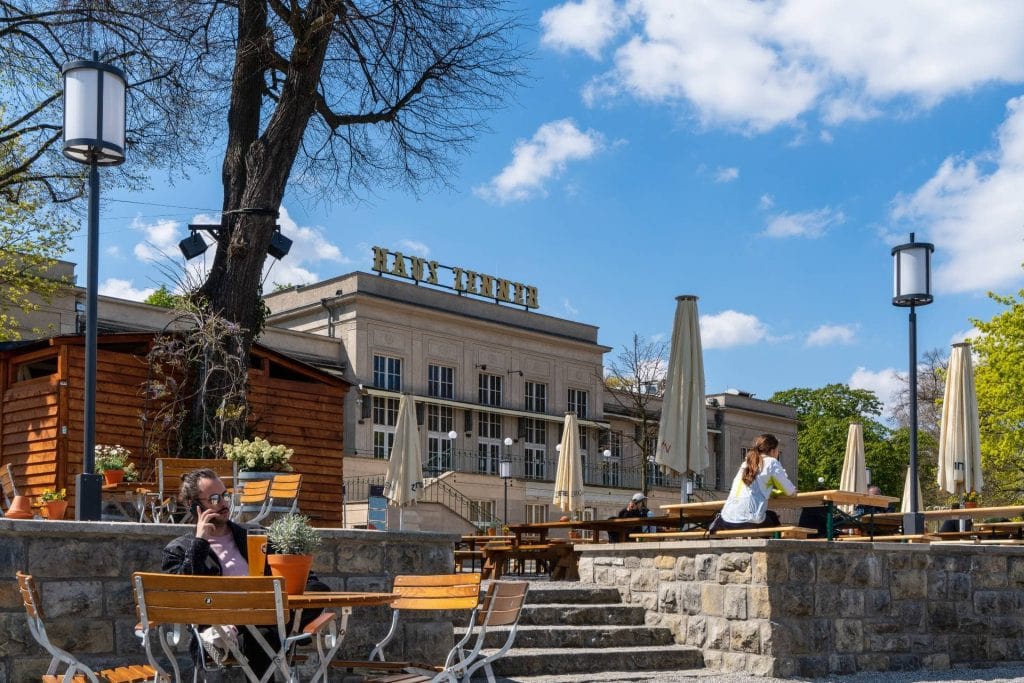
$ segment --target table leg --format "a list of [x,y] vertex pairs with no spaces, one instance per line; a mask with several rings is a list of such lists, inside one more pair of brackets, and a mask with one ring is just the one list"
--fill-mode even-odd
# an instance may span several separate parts
[[835,505],[830,501],[825,501],[826,515],[826,537],[828,541],[834,540],[834,513]]

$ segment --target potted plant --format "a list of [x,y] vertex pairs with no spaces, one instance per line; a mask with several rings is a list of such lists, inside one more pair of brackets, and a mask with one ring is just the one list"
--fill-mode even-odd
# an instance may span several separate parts
[[44,489],[40,495],[40,499],[47,512],[47,518],[56,520],[63,519],[68,505],[66,498],[66,489]]
[[293,454],[293,449],[280,444],[273,444],[260,437],[244,440],[235,437],[232,443],[223,445],[223,451],[226,458],[237,464],[239,472],[239,479],[243,481],[257,479],[272,479],[275,473],[290,472],[292,468],[289,461]]
[[964,508],[977,508],[979,504],[979,495],[977,491],[971,490],[965,494],[964,499]]
[[129,464],[130,450],[118,444],[112,445],[96,444],[95,449],[95,471],[104,475],[105,481],[108,485],[120,483],[124,478],[125,470]]
[[289,594],[303,594],[313,558],[313,554],[322,543],[322,538],[319,531],[311,526],[307,516],[296,514],[288,514],[277,519],[267,528],[267,539],[268,547],[267,562],[271,569],[272,575],[284,577],[286,590]]

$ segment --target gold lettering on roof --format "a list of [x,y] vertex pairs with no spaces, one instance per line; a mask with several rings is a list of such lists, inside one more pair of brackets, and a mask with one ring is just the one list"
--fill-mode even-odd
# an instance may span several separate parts
[[[436,261],[417,256],[409,256],[377,246],[372,246],[373,260],[372,270],[380,274],[385,274],[456,291],[462,294],[468,294],[492,300],[497,303],[508,303],[534,309],[539,307],[538,291],[536,287],[496,276],[458,267],[441,265]],[[438,272],[442,269],[452,272],[451,286],[441,285]]]

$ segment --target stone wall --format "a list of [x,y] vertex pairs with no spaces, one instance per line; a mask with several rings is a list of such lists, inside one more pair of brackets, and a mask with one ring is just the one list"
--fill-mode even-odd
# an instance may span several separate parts
[[672,627],[677,642],[703,649],[706,666],[712,670],[787,677],[914,669],[945,669],[955,665],[1024,661],[1024,548],[971,545],[912,545],[888,543],[837,543],[761,539],[581,546],[580,580],[618,588],[627,603],[644,605],[648,623]]
[[[14,573],[20,570],[34,575],[38,581],[50,639],[97,668],[114,663],[143,662],[145,656],[132,630],[137,620],[129,576],[135,571],[159,571],[161,550],[166,543],[186,530],[184,526],[101,522],[95,523],[0,520],[0,682],[38,681],[50,659],[29,633]],[[313,571],[335,590],[368,591],[389,591],[394,575],[406,573],[425,574],[451,572],[453,565],[452,552],[455,536],[447,534],[324,529],[325,543],[314,562]],[[451,621],[406,621],[403,635],[397,638],[388,653],[392,658],[440,662],[451,646],[453,629]],[[373,643],[385,634],[390,621],[390,609],[382,607],[355,608],[349,623],[350,629],[340,657],[365,659]]]

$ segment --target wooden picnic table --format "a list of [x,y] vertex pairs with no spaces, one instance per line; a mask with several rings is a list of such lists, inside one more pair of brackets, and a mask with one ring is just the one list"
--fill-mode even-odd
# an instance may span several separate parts
[[551,542],[553,543],[487,545],[483,547],[484,561],[482,572],[482,579],[500,579],[509,560],[532,560],[548,564],[549,572],[553,580],[578,580],[578,557],[572,544],[567,542]]
[[512,535],[470,535],[462,535],[455,545],[454,556],[456,571],[461,571],[467,559],[470,563],[471,570],[475,571],[477,560],[483,563],[484,555],[476,546],[483,546],[489,543],[497,543],[501,544],[514,542],[516,537]]
[[[834,540],[837,518],[843,525],[853,525],[869,529],[869,535],[874,536],[872,521],[884,518],[887,513],[870,513],[857,520],[837,509],[838,505],[859,505],[871,508],[886,508],[890,503],[898,502],[900,498],[834,489],[827,490],[799,492],[791,496],[777,496],[770,499],[768,507],[773,510],[815,507],[824,507],[826,511],[826,536],[828,540]],[[681,522],[693,521],[700,524],[699,519],[720,512],[725,502],[724,500],[662,505],[661,509],[681,515]]]
[[[623,539],[631,531],[648,526],[668,527],[676,529],[680,529],[681,519],[679,514],[654,517],[630,517],[595,520],[570,520],[510,525],[509,529],[515,534],[516,544],[522,544],[524,535],[537,535],[539,544],[547,541],[548,533],[552,529],[563,529],[591,531],[598,535],[603,531],[607,533],[620,532]],[[709,521],[713,514],[705,515]]]
[[[1009,517],[1024,516],[1024,505],[1006,506],[950,509],[934,510],[926,510],[920,512],[925,521],[934,520],[961,519],[975,519],[991,517]],[[902,522],[904,513],[877,513],[874,518],[881,520],[897,520]],[[1013,522],[1003,523],[1004,524],[1019,524]]]
[[129,482],[123,481],[116,484],[104,484],[101,488],[102,501],[116,505],[119,511],[129,520],[137,519],[140,523],[146,521],[147,497],[153,493],[157,483],[150,481],[135,481]]

